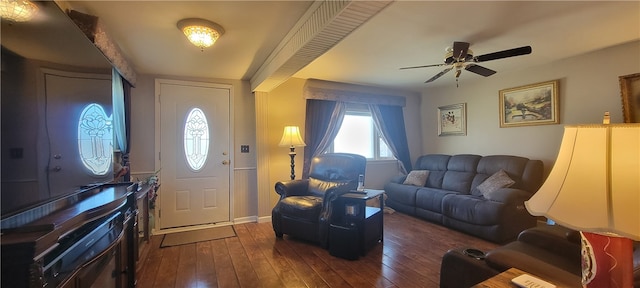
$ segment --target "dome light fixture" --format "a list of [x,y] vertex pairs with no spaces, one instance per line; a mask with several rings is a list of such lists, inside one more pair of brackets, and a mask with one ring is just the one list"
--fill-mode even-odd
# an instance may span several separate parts
[[11,22],[23,22],[31,20],[34,17],[38,10],[38,6],[30,1],[24,0],[0,0],[0,16],[3,20],[7,20]]
[[207,20],[196,18],[189,18],[178,21],[177,26],[186,36],[189,40],[192,43],[203,51],[204,49],[213,45],[218,39],[218,38],[224,34],[224,29],[219,25],[213,22]]

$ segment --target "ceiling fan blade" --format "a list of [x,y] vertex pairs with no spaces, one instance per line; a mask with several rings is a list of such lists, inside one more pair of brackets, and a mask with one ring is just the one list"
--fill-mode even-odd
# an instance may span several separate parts
[[482,62],[511,57],[530,54],[532,50],[531,46],[524,46],[522,47],[505,50],[491,53],[477,56],[473,58],[473,62]]
[[466,58],[468,51],[469,46],[470,44],[466,42],[454,42],[453,45],[453,56],[456,60],[461,61],[462,61]]
[[470,64],[465,67],[465,70],[481,75],[487,77],[492,75],[496,73],[496,71],[486,68],[485,67],[473,64]]
[[453,69],[453,67],[449,67],[440,72],[431,78],[424,82],[427,83],[431,82],[437,79],[448,72]]
[[414,66],[408,67],[404,67],[398,69],[402,70],[409,69],[421,68],[434,67],[446,66],[449,64],[433,64],[431,65]]

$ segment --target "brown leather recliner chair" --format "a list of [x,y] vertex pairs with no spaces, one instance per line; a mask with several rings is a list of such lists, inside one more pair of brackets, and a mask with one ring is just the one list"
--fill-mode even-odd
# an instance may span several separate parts
[[281,237],[285,234],[305,240],[319,243],[323,247],[328,247],[328,230],[334,208],[332,204],[340,195],[357,188],[358,177],[365,174],[366,164],[366,158],[360,155],[344,153],[329,153],[313,158],[310,168],[309,178],[275,183],[275,190],[281,197],[272,211],[272,224],[276,237]]

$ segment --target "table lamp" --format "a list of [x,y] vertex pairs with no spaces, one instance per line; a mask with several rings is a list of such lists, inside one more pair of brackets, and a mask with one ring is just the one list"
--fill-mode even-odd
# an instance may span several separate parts
[[541,187],[524,205],[533,216],[544,216],[563,226],[580,231],[582,247],[582,282],[585,287],[633,287],[633,240],[640,240],[640,124],[609,124],[605,115],[605,124],[566,126],[557,159],[550,174]]
[[279,146],[284,147],[289,147],[290,151],[289,153],[291,160],[291,180],[295,180],[295,173],[294,166],[295,168],[295,163],[294,159],[296,154],[295,147],[306,146],[300,134],[299,127],[297,126],[285,126],[284,129],[283,135],[279,144]]

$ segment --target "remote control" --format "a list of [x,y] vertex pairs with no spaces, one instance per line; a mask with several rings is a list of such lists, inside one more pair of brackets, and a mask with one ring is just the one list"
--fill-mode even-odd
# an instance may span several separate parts
[[515,284],[519,287],[528,288],[555,288],[556,286],[550,283],[535,277],[527,274],[524,274],[512,279],[511,282]]

